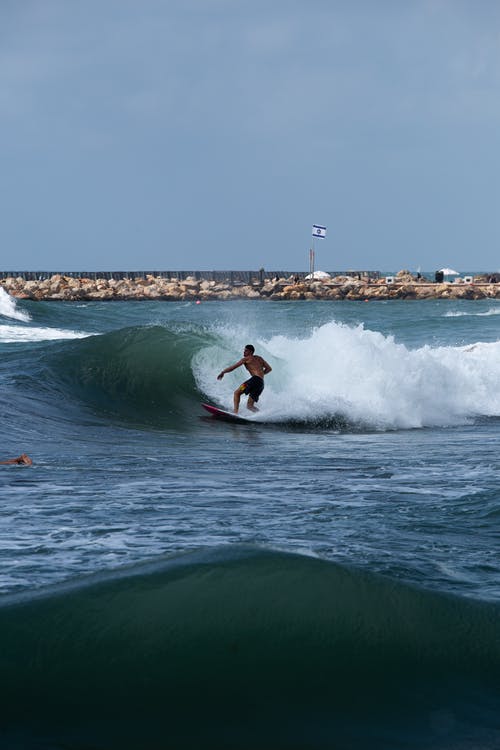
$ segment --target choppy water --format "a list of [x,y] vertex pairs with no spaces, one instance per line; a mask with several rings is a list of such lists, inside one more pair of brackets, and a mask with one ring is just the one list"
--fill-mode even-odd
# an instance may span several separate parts
[[[493,301],[352,302],[70,303],[15,302],[0,289],[0,371],[1,445],[4,458],[28,452],[34,467],[0,466],[0,580],[1,748],[40,748],[475,748],[500,748],[500,420],[500,303]],[[203,415],[201,400],[229,407],[241,370],[216,381],[217,372],[240,357],[245,343],[252,343],[272,366],[255,423],[230,425]]]

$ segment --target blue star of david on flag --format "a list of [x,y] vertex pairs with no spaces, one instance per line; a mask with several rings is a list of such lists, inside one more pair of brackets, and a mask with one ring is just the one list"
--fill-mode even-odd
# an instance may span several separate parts
[[324,226],[314,224],[312,228],[312,236],[314,237],[325,238],[326,236],[326,227]]

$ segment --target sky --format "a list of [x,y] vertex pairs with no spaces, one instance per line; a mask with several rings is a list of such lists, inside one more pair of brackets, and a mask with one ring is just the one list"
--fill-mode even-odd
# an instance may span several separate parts
[[0,270],[308,270],[312,224],[327,226],[327,238],[315,239],[316,267],[326,270],[433,270],[447,265],[459,270],[500,271],[500,4],[495,0],[68,0],[0,0]]

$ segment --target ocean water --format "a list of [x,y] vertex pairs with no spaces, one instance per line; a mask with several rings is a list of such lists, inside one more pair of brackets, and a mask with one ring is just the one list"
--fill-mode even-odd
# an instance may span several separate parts
[[[259,750],[419,748],[489,750],[500,747],[500,301],[287,302],[256,301],[195,303],[38,303],[14,300],[0,289],[0,443],[3,458],[29,453],[33,467],[0,465],[0,695],[0,747],[51,750],[151,750],[193,748]],[[217,381],[218,371],[240,358],[244,344],[252,342],[273,368],[251,424],[228,424],[210,418],[199,405],[205,400],[229,409],[234,388],[245,378],[241,369]]]

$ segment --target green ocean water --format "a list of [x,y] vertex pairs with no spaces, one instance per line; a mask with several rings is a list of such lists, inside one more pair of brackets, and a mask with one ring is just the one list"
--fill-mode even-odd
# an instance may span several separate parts
[[[0,466],[1,641],[2,699],[0,746],[8,748],[496,748],[500,745],[499,694],[500,663],[499,448],[500,304],[494,301],[350,302],[72,303],[16,302],[2,293],[0,300],[0,390],[2,450],[5,458],[27,452],[33,459],[33,467]],[[238,360],[245,344],[251,342],[273,367],[259,404],[261,411],[252,424],[225,425],[204,414],[202,400],[229,408],[234,387],[246,377],[239,370],[217,381],[219,370]]]

